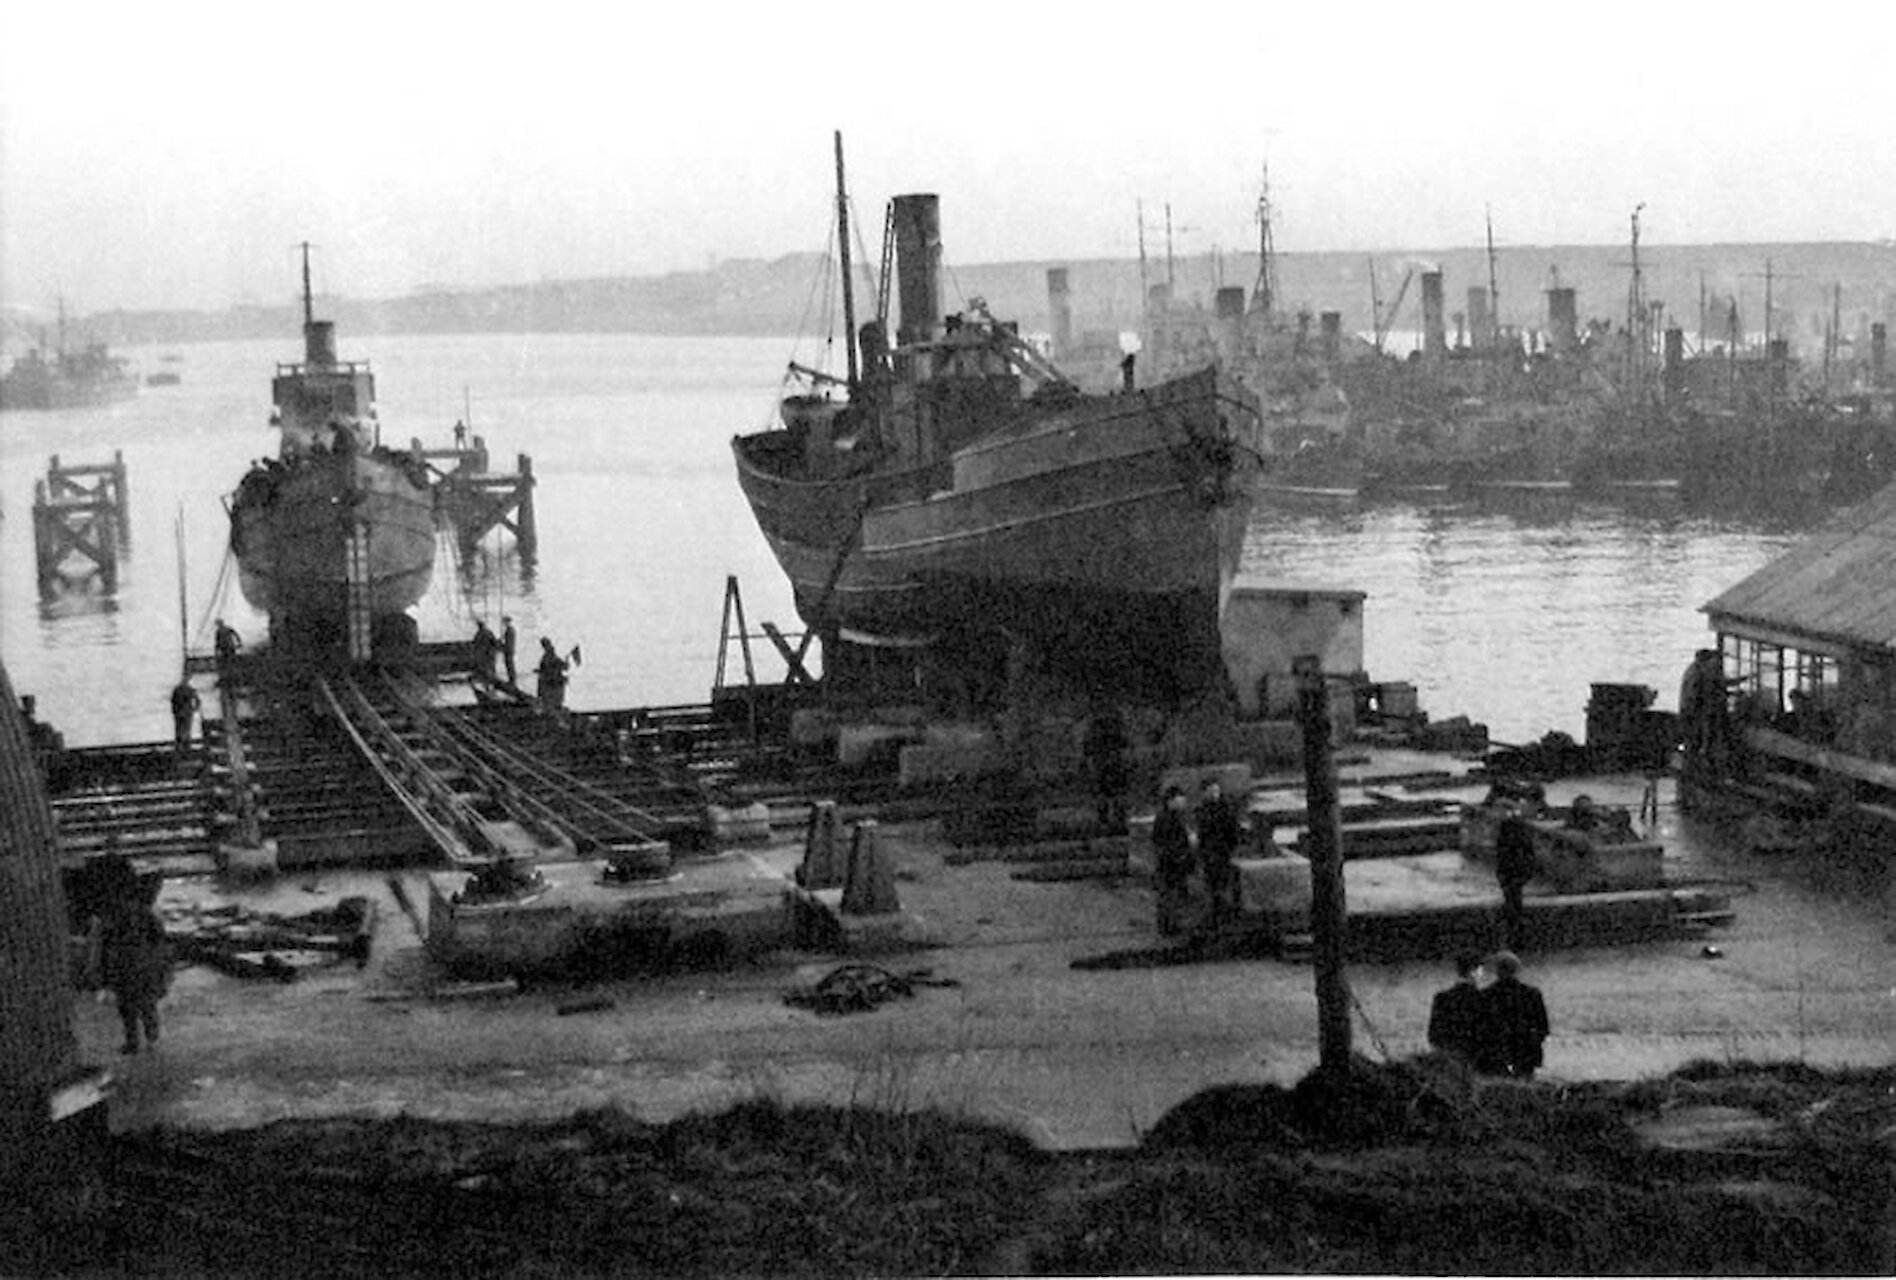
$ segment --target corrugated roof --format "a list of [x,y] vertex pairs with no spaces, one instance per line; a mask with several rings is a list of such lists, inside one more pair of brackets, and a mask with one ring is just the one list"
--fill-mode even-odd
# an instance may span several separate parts
[[1841,512],[1790,550],[1702,606],[1703,612],[1795,633],[1875,647],[1896,647],[1896,485],[1890,485],[1867,501]]

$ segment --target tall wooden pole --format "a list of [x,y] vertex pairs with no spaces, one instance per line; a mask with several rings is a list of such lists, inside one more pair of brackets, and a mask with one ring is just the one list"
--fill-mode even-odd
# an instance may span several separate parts
[[1344,963],[1347,915],[1340,830],[1338,785],[1331,745],[1331,725],[1327,690],[1319,656],[1304,655],[1294,658],[1293,671],[1297,680],[1306,784],[1307,834],[1312,885],[1311,911],[1321,1070],[1342,1072],[1348,1068],[1351,1052],[1350,992]]

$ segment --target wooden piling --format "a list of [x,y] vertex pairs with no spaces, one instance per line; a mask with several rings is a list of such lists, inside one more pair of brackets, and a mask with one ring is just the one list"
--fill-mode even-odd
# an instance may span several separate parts
[[1302,655],[1293,659],[1293,671],[1297,680],[1306,784],[1307,832],[1304,845],[1312,879],[1311,915],[1321,1070],[1341,1072],[1348,1070],[1351,1048],[1351,1001],[1345,964],[1347,920],[1338,782],[1332,749],[1329,698],[1319,655]]
[[[96,577],[106,592],[117,591],[120,553],[129,549],[126,472],[121,450],[110,464],[66,466],[55,453],[50,459],[47,477],[35,483],[34,522],[37,585],[42,600]],[[76,570],[67,567],[76,558],[81,564]]]
[[[494,529],[504,529],[511,534],[522,557],[530,559],[537,554],[537,524],[533,492],[536,484],[530,456],[518,454],[516,473],[509,475],[489,473],[489,454],[483,437],[473,436],[470,447],[441,450],[425,450],[418,439],[411,444],[415,454],[427,464],[442,496],[442,509],[447,513],[464,553],[473,549]],[[453,466],[444,470],[435,460],[453,460]]]

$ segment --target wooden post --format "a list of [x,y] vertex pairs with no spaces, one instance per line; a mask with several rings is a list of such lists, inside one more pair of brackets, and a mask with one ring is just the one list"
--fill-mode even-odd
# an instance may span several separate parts
[[1330,739],[1331,731],[1328,693],[1319,655],[1300,655],[1292,661],[1298,687],[1306,786],[1308,856],[1312,880],[1311,913],[1321,1070],[1347,1071],[1351,1052],[1350,994],[1345,966],[1347,913],[1340,832],[1338,785]]
[[518,478],[519,502],[517,514],[517,529],[516,538],[522,557],[533,557],[537,550],[537,525],[535,514],[533,493],[535,485],[531,458],[523,453],[518,455]]
[[116,538],[119,546],[129,548],[130,536],[129,499],[127,473],[122,450],[115,450],[110,476],[113,489],[112,498],[115,510]]

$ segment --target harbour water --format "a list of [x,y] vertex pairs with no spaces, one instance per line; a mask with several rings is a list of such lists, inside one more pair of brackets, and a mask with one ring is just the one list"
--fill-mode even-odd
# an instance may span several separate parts
[[[465,565],[444,541],[433,585],[418,611],[424,638],[463,638],[477,616],[514,615],[525,658],[543,634],[582,651],[568,703],[582,709],[702,701],[714,677],[725,575],[739,577],[749,620],[796,626],[789,593],[737,489],[728,439],[773,417],[786,362],[796,353],[789,339],[584,334],[399,336],[343,334],[339,354],[374,364],[384,442],[449,447],[457,418],[486,440],[496,471],[529,454],[537,480],[538,561],[524,564],[504,534],[491,537]],[[299,358],[299,335],[280,340],[196,344],[175,348],[183,381],[104,408],[0,416],[0,651],[17,691],[37,695],[40,713],[78,745],[168,738],[166,694],[179,675],[181,643],[208,649],[211,619],[222,615],[250,640],[265,630],[236,590],[223,503],[250,461],[276,448],[267,420],[274,363]],[[1659,706],[1675,706],[1679,673],[1707,634],[1698,606],[1789,544],[1791,532],[1598,508],[1516,514],[1382,505],[1340,515],[1261,511],[1250,530],[1245,572],[1367,590],[1366,664],[1373,679],[1413,681],[1432,716],[1470,715],[1503,741],[1526,741],[1555,728],[1581,737],[1590,682],[1636,682],[1659,688]],[[130,498],[130,550],[114,597],[93,590],[41,604],[34,587],[32,488],[56,453],[66,465],[107,461],[123,450]],[[142,377],[174,348],[128,350]],[[759,645],[760,676],[777,679],[782,667]]]

